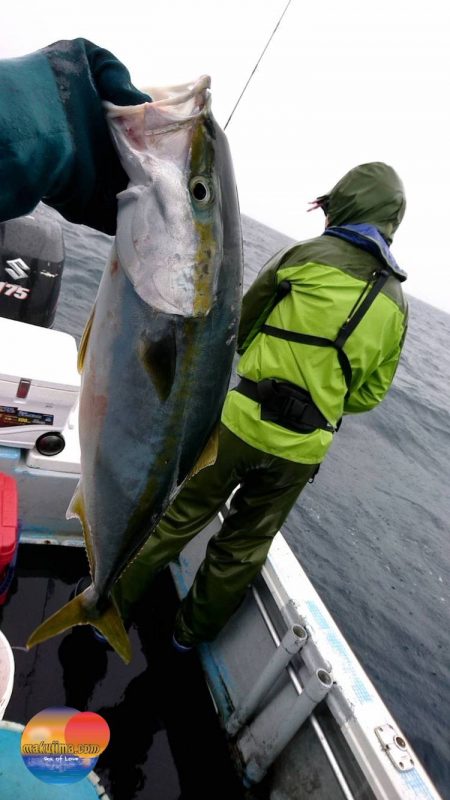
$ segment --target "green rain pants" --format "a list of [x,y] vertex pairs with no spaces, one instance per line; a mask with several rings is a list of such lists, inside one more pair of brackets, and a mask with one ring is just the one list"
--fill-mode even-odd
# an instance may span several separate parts
[[282,525],[299,494],[318,467],[292,462],[260,451],[247,444],[221,424],[218,456],[215,464],[199,472],[182,489],[136,558],[121,577],[115,589],[115,598],[124,616],[129,617],[131,608],[144,594],[156,573],[177,556],[186,544],[210,522],[236,487],[240,485],[232,499],[230,511],[219,532],[209,542],[205,558],[198,571],[193,584],[178,613],[175,632],[177,640],[186,645],[214,639],[244,597],[247,587],[257,575],[265,561],[273,538]]

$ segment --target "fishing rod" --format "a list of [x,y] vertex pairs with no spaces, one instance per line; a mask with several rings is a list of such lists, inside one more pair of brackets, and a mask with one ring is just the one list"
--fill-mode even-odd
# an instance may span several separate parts
[[293,0],[288,0],[288,2],[277,22],[269,38],[246,83],[234,106],[224,127],[225,131],[234,114],[241,100],[253,77],[273,38],[292,1]]

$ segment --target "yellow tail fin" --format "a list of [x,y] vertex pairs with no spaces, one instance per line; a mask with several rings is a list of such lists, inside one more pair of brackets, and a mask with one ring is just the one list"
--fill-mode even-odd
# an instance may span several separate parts
[[95,606],[86,602],[86,594],[90,591],[89,587],[86,591],[77,596],[36,628],[27,641],[27,649],[43,642],[75,625],[84,624],[90,624],[101,632],[125,663],[129,663],[131,659],[131,645],[120,615],[113,601],[110,600],[104,611],[99,615],[95,613]]

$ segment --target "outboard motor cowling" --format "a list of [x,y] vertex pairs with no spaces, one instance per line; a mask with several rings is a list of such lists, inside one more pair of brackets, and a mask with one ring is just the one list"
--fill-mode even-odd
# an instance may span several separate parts
[[62,226],[59,221],[39,205],[30,215],[0,223],[0,316],[44,327],[51,327],[54,321],[61,284],[64,262],[64,246]]

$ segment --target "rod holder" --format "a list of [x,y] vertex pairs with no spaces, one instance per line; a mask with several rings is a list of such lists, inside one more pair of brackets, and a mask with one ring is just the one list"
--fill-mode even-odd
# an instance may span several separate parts
[[[294,702],[289,711],[277,724],[272,726],[270,736],[257,739],[256,730],[252,730],[252,724],[245,730],[237,741],[237,745],[243,755],[247,765],[245,773],[246,784],[248,785],[260,782],[270,766],[284,749],[295,734],[310,715],[316,706],[329,692],[333,683],[330,673],[323,669],[317,669],[307,680],[301,693]],[[254,721],[256,728],[258,718]]]
[[307,632],[301,625],[293,625],[286,633],[252,688],[247,695],[236,708],[228,720],[225,727],[230,736],[234,736],[253,714],[264,697],[294,656],[304,645],[307,640]]

